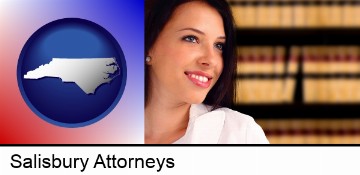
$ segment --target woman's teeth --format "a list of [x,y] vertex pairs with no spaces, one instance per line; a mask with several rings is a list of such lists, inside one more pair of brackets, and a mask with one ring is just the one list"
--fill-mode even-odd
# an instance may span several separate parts
[[208,78],[204,76],[197,75],[193,74],[189,75],[190,77],[198,80],[205,83],[208,82]]

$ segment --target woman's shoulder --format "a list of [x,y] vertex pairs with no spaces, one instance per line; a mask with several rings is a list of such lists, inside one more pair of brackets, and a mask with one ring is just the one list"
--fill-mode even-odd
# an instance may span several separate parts
[[[190,124],[187,132],[191,135],[193,142],[204,143],[217,143],[226,144],[230,143],[235,144],[241,144],[250,143],[254,144],[259,143],[268,143],[268,142],[262,129],[255,121],[251,116],[250,116],[228,108],[218,108],[215,110],[211,110],[211,107],[203,104],[196,104],[191,106],[190,111]],[[191,134],[196,132],[195,136]]]
[[225,114],[225,119],[228,120],[234,121],[236,123],[242,123],[255,122],[253,118],[250,116],[228,108],[223,107],[215,109],[216,110],[211,110],[212,108],[211,106],[203,104],[195,104],[197,105],[192,105],[191,112],[191,114],[195,114],[195,116],[199,116],[210,112],[220,112]]
[[231,109],[229,108],[221,107],[223,108],[219,108],[214,111],[223,111],[225,114],[226,119],[229,120],[236,122],[244,123],[255,122],[255,120],[250,116],[239,112]]
[[268,143],[268,141],[266,137],[262,128],[256,122],[253,117],[231,109],[229,108],[219,108],[214,111],[223,111],[225,114],[224,126],[222,131],[222,135],[219,142],[222,143],[250,143],[254,144],[261,143]]
[[255,127],[255,128],[260,127],[255,121],[253,117],[250,116],[231,109],[229,108],[219,108],[214,111],[221,111],[225,113],[224,127],[231,128],[231,130],[235,130],[242,131],[251,129]]

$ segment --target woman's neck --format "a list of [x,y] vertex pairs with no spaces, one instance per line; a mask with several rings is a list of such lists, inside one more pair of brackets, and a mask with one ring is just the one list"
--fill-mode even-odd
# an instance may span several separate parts
[[157,98],[155,99],[149,100],[145,108],[145,143],[154,143],[152,144],[161,143],[172,143],[179,139],[185,134],[189,119],[190,104],[184,103],[170,103],[163,99]]

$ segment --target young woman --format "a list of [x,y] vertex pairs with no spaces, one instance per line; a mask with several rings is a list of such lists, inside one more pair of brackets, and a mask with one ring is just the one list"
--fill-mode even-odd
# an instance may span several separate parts
[[146,0],[145,11],[145,65],[145,77],[145,143],[213,143],[268,143],[263,131],[260,126],[256,124],[253,118],[230,109],[233,100],[234,82],[234,72],[236,63],[233,19],[228,4],[223,0]]

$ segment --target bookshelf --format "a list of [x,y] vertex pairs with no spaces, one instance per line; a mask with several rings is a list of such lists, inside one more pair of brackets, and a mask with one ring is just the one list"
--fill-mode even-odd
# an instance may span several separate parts
[[360,25],[359,17],[360,13],[360,2],[357,0],[229,0],[229,4],[231,5],[237,27],[242,28],[262,27],[289,28],[314,28],[318,27],[322,28],[333,27],[344,27],[346,28],[359,27]]
[[[307,104],[304,102],[303,85],[303,81],[304,77],[308,77],[316,79],[331,79],[345,77],[348,79],[360,79],[360,72],[356,73],[343,73],[329,74],[325,72],[319,73],[303,73],[303,56],[299,54],[299,70],[295,73],[284,72],[280,74],[271,73],[263,74],[259,74],[253,73],[244,75],[244,74],[237,75],[237,79],[253,79],[255,78],[263,80],[276,79],[283,79],[287,77],[291,77],[295,79],[296,85],[291,103],[266,103],[266,102],[259,104],[238,104],[235,108],[240,111],[260,119],[273,118],[337,118],[340,116],[347,118],[360,118],[360,103],[335,103],[330,104],[326,103],[314,104]],[[291,47],[295,45],[299,47],[310,46],[333,46],[335,47],[340,45],[344,47],[360,46],[360,32],[360,28],[304,28],[286,29],[282,28],[278,29],[274,28],[247,28],[245,29],[237,29],[237,43],[239,47],[257,46],[281,46],[285,48],[284,59],[284,63],[289,62],[291,51]],[[359,38],[358,40],[353,38]]]
[[234,16],[237,28],[238,65],[237,76],[238,90],[237,88],[234,109],[251,116],[262,126],[268,138],[271,143],[310,143],[314,144],[323,143],[349,144],[360,143],[360,1],[356,0],[229,0]]

